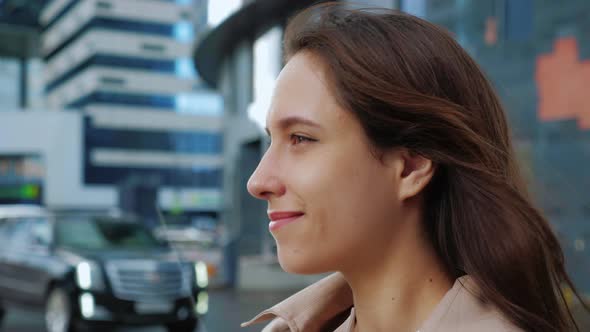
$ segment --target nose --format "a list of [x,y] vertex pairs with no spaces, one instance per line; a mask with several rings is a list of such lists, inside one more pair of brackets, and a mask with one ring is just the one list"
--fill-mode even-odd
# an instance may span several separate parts
[[279,168],[269,157],[267,153],[260,162],[258,166],[249,179],[247,185],[247,189],[250,194],[256,198],[264,200],[268,200],[272,198],[284,195],[286,189],[277,172]]

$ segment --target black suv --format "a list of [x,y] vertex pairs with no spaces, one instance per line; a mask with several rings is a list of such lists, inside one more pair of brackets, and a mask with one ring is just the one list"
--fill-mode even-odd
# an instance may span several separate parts
[[155,239],[149,229],[143,224],[105,216],[52,216],[40,208],[28,207],[0,207],[0,318],[11,305],[44,310],[45,324],[47,332],[66,332],[99,328],[104,330],[113,325],[165,325],[169,331],[184,332],[195,331],[198,323],[198,308],[208,305],[198,301],[206,301],[207,271],[203,263],[182,262],[177,259],[169,246]]

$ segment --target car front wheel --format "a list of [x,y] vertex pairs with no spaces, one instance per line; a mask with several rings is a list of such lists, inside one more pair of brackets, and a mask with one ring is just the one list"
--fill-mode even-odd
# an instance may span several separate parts
[[4,320],[5,314],[6,313],[4,308],[0,305],[0,326],[1,326]]
[[166,327],[168,332],[196,332],[196,330],[198,326],[198,320],[196,319],[188,319],[188,320],[167,324]]
[[72,323],[72,308],[68,294],[62,289],[56,286],[49,294],[46,301],[44,316],[45,316],[45,326],[47,332],[73,332]]

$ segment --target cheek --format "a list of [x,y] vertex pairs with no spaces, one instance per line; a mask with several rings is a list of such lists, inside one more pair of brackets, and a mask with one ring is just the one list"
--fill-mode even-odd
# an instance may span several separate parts
[[[356,227],[362,220],[362,225],[379,222],[391,215],[394,211],[395,184],[390,184],[387,178],[387,170],[381,163],[372,156],[359,153],[354,154],[354,150],[339,157],[327,159],[335,162],[326,162],[319,165],[315,171],[310,171],[309,176],[302,178],[310,197],[304,197],[305,201],[310,198],[309,202],[313,207],[313,211],[317,213],[319,218],[329,224],[334,223],[342,227]],[[361,156],[356,159],[352,156]]]
[[277,240],[279,251],[279,258],[284,269],[289,272],[307,274],[338,270],[352,257],[353,253],[368,246],[375,245],[374,240],[390,230],[392,216],[395,212],[388,198],[393,192],[383,181],[382,170],[369,161],[362,162],[332,158],[340,162],[332,163],[329,158],[323,163],[319,163],[309,169],[301,168],[301,172],[292,174],[297,181],[293,191],[304,205],[307,216],[306,222],[291,230],[288,234],[282,234]]

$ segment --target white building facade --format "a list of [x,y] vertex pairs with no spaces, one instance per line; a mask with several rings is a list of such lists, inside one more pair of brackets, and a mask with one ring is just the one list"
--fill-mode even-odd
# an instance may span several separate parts
[[[74,159],[79,159],[75,179],[61,178],[62,181],[78,181],[82,192],[69,198],[67,204],[80,207],[95,206],[113,207],[117,205],[117,187],[130,179],[151,179],[158,184],[158,202],[162,209],[215,216],[221,207],[221,183],[223,163],[222,143],[222,99],[215,93],[204,89],[194,70],[190,57],[196,33],[207,16],[195,10],[202,0],[52,0],[41,12],[40,20],[43,27],[41,52],[45,63],[43,73],[45,92],[45,107],[51,112],[66,110],[79,116],[79,129],[72,131],[72,140],[81,140]],[[56,194],[47,186],[46,203],[55,204]],[[53,174],[46,174],[48,180]]]

